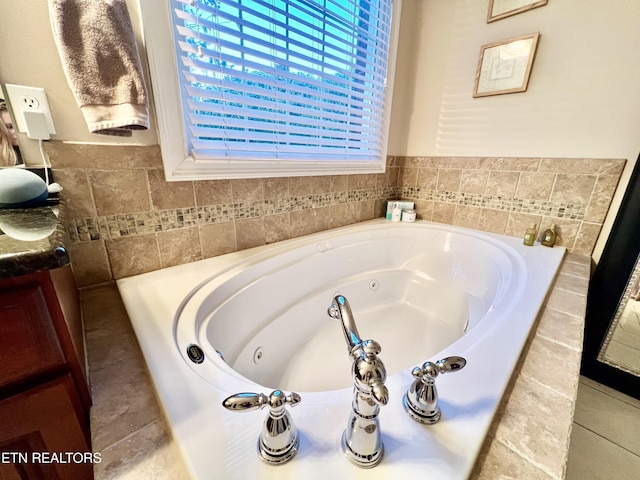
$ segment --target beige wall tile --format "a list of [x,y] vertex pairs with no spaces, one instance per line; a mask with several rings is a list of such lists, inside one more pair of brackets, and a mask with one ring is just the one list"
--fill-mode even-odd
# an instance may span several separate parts
[[487,195],[508,197],[509,198],[514,196],[516,191],[517,185],[519,178],[519,172],[514,172],[490,171],[490,173],[485,194]]
[[201,226],[199,231],[200,235],[200,240],[203,258],[207,258],[236,251],[236,244],[235,225],[233,221]]
[[541,200],[548,201],[555,181],[555,174],[550,173],[521,172],[515,196],[516,198],[525,199]]
[[362,190],[364,187],[365,180],[364,175],[347,175],[347,181],[348,189],[351,190]]
[[90,170],[88,174],[96,206],[97,215],[113,215],[147,211],[150,209],[149,190],[146,171],[142,170]]
[[264,200],[263,179],[239,179],[231,180],[231,186],[232,196],[234,203],[244,202],[245,203],[260,201]]
[[[55,171],[57,179],[72,186],[62,193],[68,204],[68,218],[93,218],[97,216],[122,215],[188,207],[240,203],[251,208],[260,206],[263,229],[263,242],[269,242],[382,216],[386,211],[386,199],[378,199],[321,207],[322,203],[303,202],[293,216],[286,211],[289,207],[281,201],[296,196],[345,192],[349,190],[370,190],[393,186],[418,187],[426,193],[437,190],[489,196],[492,209],[460,204],[462,199],[452,197],[451,204],[414,199],[419,218],[521,237],[531,220],[540,223],[541,216],[509,212],[509,204],[499,206],[500,199],[522,198],[526,200],[576,204],[586,207],[585,222],[549,217],[544,222],[559,224],[563,230],[559,242],[582,253],[591,253],[625,161],[621,160],[448,157],[388,157],[386,172],[379,174],[185,182],[164,182],[159,147],[81,145],[47,142],[46,147],[61,165]],[[236,223],[229,221],[227,226],[199,225],[203,256],[212,256],[253,245],[253,240],[236,239]],[[259,222],[255,217],[239,220],[243,235]],[[549,195],[549,182],[557,173],[560,182]],[[162,265],[179,261],[169,259],[170,251],[162,251]],[[272,210],[260,202],[265,200],[278,201]],[[133,228],[131,235],[145,234],[143,230]],[[193,254],[181,249],[186,259],[194,258]],[[346,200],[340,194],[333,199]],[[211,233],[217,228],[221,229],[215,236]],[[227,218],[233,220],[233,211]],[[179,231],[189,230],[185,225]],[[104,272],[95,278],[104,278]],[[255,239],[250,235],[242,238]]]
[[374,189],[375,188],[382,188],[387,186],[387,172],[383,173],[373,174],[375,179]]
[[485,170],[510,171],[528,171],[533,172],[538,170],[540,163],[540,159],[522,158],[480,158],[478,161],[478,166],[477,168]]
[[443,191],[456,192],[460,191],[460,186],[461,180],[462,170],[456,169],[439,169],[438,173],[437,188],[438,191]]
[[195,203],[194,189],[193,182],[189,181],[181,182],[166,182],[163,169],[151,169],[147,171],[152,202],[153,209],[160,210],[194,207]]
[[342,192],[348,190],[348,175],[335,175],[330,177],[330,192]]
[[376,199],[374,202],[374,214],[375,218],[385,217],[386,215],[387,200],[385,199]]
[[161,265],[158,247],[155,234],[124,237],[105,241],[106,246],[112,269],[114,279],[117,279],[160,269]]
[[622,172],[625,162],[624,160],[616,159],[579,159],[554,158],[550,159],[542,159],[540,165],[540,171],[545,172],[583,174],[602,174],[606,172],[619,176]]
[[478,167],[478,158],[474,157],[428,157],[420,166],[429,168],[444,169],[473,169]]
[[359,220],[360,216],[360,205],[357,205],[357,214],[355,213],[356,207],[349,204],[339,204],[331,207],[331,211],[327,221],[327,225],[329,229],[335,228],[351,224]]
[[455,204],[450,204],[438,202],[433,202],[433,206],[432,221],[447,224],[453,224],[454,219],[455,215]]
[[264,195],[265,199],[269,200],[273,200],[286,198],[290,196],[289,189],[289,177],[279,177],[277,178],[268,178],[264,179]]
[[197,227],[193,227],[159,232],[157,234],[157,238],[162,268],[188,263],[202,259],[200,241]]
[[411,168],[403,167],[399,175],[398,184],[399,186],[411,188],[415,188],[417,184],[418,170],[417,168]]
[[463,170],[461,176],[460,191],[464,193],[475,194],[485,194],[487,184],[489,177],[489,171],[483,170]]
[[505,234],[507,224],[509,217],[509,212],[484,208],[482,208],[480,214],[478,225],[478,229],[483,231],[501,234]]
[[237,249],[240,250],[266,244],[264,218],[260,217],[247,219],[236,220],[235,224],[236,234],[236,241]]
[[89,181],[85,170],[79,169],[63,169],[54,171],[54,178],[64,189],[60,194],[60,198],[65,201],[67,218],[84,218],[96,216],[96,209],[94,204]]
[[397,167],[389,167],[386,172],[387,178],[387,186],[391,187],[400,185],[400,171],[401,169]]
[[270,215],[264,217],[265,241],[267,244],[285,240],[290,238],[290,225],[289,212],[280,214]]
[[203,206],[221,204],[228,204],[233,203],[233,200],[230,180],[208,180],[206,181],[198,181],[194,182],[194,186],[196,201],[197,206]]
[[328,227],[330,212],[330,207],[324,207],[322,208],[316,208],[312,209],[295,211],[290,213],[291,228],[290,232],[292,238],[322,231],[327,229]]
[[112,280],[112,275],[106,248],[103,240],[68,245],[68,250],[75,280],[78,287],[82,287],[94,285]]
[[622,174],[627,161],[623,159],[615,159],[610,161],[612,166],[606,170],[601,172],[602,174],[613,175],[619,178]]
[[376,174],[371,173],[362,175],[363,177],[363,188],[366,189],[372,189],[376,188],[377,180],[377,174]]
[[[399,161],[396,163],[400,166],[414,168],[426,168],[434,162],[434,159],[430,157],[398,157]],[[437,168],[436,166],[431,168]]]
[[478,227],[479,220],[481,212],[481,208],[474,206],[457,205],[455,210],[455,214],[454,218],[453,225],[461,226],[474,229]]
[[361,190],[371,188],[375,188],[375,176],[368,174],[357,174],[353,175],[348,175],[348,190]]
[[551,202],[560,202],[586,205],[588,203],[595,186],[596,179],[595,175],[562,174],[558,174],[550,198]]
[[289,180],[289,187],[291,196],[302,196],[326,193],[331,191],[331,176],[311,176],[309,177],[291,177]]
[[615,193],[620,177],[612,175],[598,175],[594,188],[586,210],[584,220],[590,222],[603,222],[609,209],[611,201]]
[[572,250],[575,253],[585,255],[591,255],[594,248],[602,227],[602,223],[590,223],[583,221],[580,225]]
[[[357,203],[358,208],[359,212],[359,220],[364,221],[369,220],[375,218],[375,202],[372,200],[368,200],[366,201],[362,201]],[[330,209],[328,213],[329,219],[332,213]],[[331,209],[334,207],[325,207]]]
[[425,200],[415,200],[416,218],[431,221],[433,216],[434,206],[434,202]]
[[419,168],[417,178],[416,187],[425,190],[436,190],[438,183],[438,170],[433,168]]

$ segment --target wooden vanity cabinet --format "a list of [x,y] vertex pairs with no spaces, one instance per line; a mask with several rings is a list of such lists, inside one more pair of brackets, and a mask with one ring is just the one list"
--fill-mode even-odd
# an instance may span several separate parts
[[[81,313],[78,296],[70,266],[0,280],[0,452],[22,452],[26,455],[14,459],[27,461],[9,461],[6,455],[0,458],[0,479],[93,479],[93,466],[90,461],[78,461],[82,457],[69,458],[68,454],[91,453],[89,414],[91,402],[87,380]],[[61,454],[62,461],[47,456],[54,453]]]

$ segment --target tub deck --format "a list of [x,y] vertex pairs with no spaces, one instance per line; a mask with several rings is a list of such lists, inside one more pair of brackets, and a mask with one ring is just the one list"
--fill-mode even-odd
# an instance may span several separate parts
[[[529,348],[538,352],[537,368],[530,367],[526,361],[520,366],[519,375],[510,385],[510,399],[505,396],[497,419],[485,444],[482,455],[473,475],[479,478],[493,478],[496,473],[496,459],[503,463],[512,456],[513,463],[509,466],[509,471],[516,468],[523,472],[522,476],[531,469],[539,474],[544,473],[540,478],[561,478],[568,448],[568,439],[578,378],[582,325],[588,273],[588,264],[583,258],[571,255],[565,261],[555,287],[543,311],[540,324]],[[107,436],[98,419],[93,424],[99,428],[94,429],[94,447],[98,448],[105,438],[113,438],[113,434]],[[518,432],[524,418],[527,422],[526,431]],[[556,369],[559,357],[564,369]],[[96,398],[96,409],[100,415],[99,398]],[[94,292],[93,300],[99,302],[99,296]],[[544,412],[548,410],[554,412],[553,418]],[[153,421],[157,427],[161,423]],[[543,445],[537,444],[542,439]]]

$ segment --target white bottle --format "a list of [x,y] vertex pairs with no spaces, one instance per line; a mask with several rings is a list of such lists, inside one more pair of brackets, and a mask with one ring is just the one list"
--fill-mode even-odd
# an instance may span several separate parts
[[391,221],[394,222],[401,222],[402,210],[399,205],[397,205],[393,208],[392,212]]

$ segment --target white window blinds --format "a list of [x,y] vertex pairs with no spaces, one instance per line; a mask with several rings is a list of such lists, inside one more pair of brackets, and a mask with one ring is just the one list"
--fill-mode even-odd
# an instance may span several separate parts
[[380,162],[386,154],[387,117],[385,91],[389,52],[392,0],[171,0],[171,12],[188,152],[196,161],[239,160],[254,163],[261,160],[283,163],[293,161],[355,163]]

